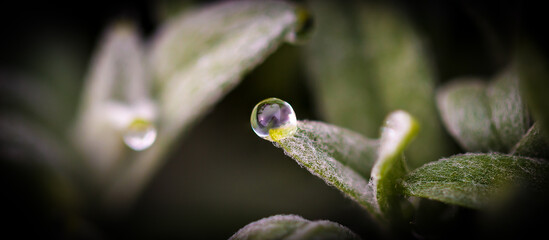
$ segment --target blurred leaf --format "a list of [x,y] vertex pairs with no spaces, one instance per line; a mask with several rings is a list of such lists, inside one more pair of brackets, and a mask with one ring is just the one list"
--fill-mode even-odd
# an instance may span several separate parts
[[494,126],[492,125],[490,111],[489,103],[485,93],[486,86],[480,79],[458,79],[440,89],[437,94],[439,109],[445,124],[448,130],[465,150],[474,152],[491,151],[505,151],[497,136]]
[[[393,221],[397,213],[391,212],[393,208],[401,209],[395,205],[398,201],[398,190],[394,188],[397,179],[403,176],[407,172],[402,157],[403,151],[417,131],[416,123],[408,114],[402,111],[398,111],[387,117],[387,124],[382,132],[381,142],[366,139],[358,134],[335,126],[318,122],[298,121],[298,129],[294,136],[288,137],[276,142],[275,146],[282,148],[286,154],[314,175],[322,179],[328,184],[335,187],[365,208],[379,220],[384,221]],[[370,174],[365,173],[371,165],[375,165]],[[371,175],[370,184],[366,179]]]
[[407,195],[426,198],[471,208],[484,209],[505,200],[514,188],[532,192],[544,192],[549,182],[549,163],[539,160],[530,158],[493,153],[491,154],[471,154],[457,155],[428,164],[411,172],[403,181],[404,191]]
[[142,44],[135,28],[130,22],[116,22],[106,31],[92,61],[85,84],[81,103],[73,136],[77,145],[89,159],[89,164],[93,167],[92,172],[102,179],[113,170],[114,166],[123,158],[127,150],[123,144],[120,129],[124,127],[117,124],[131,121],[126,115],[132,105],[149,100],[148,92],[150,88],[144,60]]
[[377,136],[381,124],[384,116],[384,103],[379,100],[376,82],[367,79],[372,77],[370,66],[367,62],[360,46],[366,43],[359,38],[354,17],[354,9],[346,3],[337,3],[330,1],[311,1],[309,4],[315,17],[316,27],[312,37],[307,46],[305,54],[308,67],[308,72],[312,81],[311,85],[321,112],[327,121],[358,131],[370,137]]
[[518,79],[512,68],[497,75],[488,85],[479,79],[457,79],[439,89],[437,96],[439,109],[447,129],[465,150],[472,152],[489,152],[493,151],[504,152],[509,152],[513,146],[517,143],[526,132],[530,125],[529,114],[518,90]]
[[324,220],[312,221],[307,220],[299,216],[293,215],[276,215],[256,221],[247,225],[241,229],[228,239],[235,240],[250,240],[254,239],[271,240],[288,239],[297,240],[314,239],[319,240],[338,239],[361,239],[357,235],[347,228],[337,223]]
[[540,158],[549,159],[549,143],[543,136],[540,132],[539,124],[535,123],[522,138],[514,147],[511,152],[511,154],[521,156],[536,158]]
[[4,111],[0,115],[0,152],[5,152],[7,156],[14,155],[14,159],[19,160],[20,158],[31,157],[27,159],[37,160],[40,164],[44,164],[59,173],[65,169],[71,167],[68,161],[68,154],[63,142],[54,134],[50,130],[18,113],[12,113]]
[[541,125],[539,126],[547,141],[549,141],[549,96],[547,92],[549,89],[549,69],[548,67],[549,59],[545,56],[530,42],[525,41],[519,45],[518,52],[518,68],[521,81],[520,82],[521,91],[526,100],[526,101],[532,112],[534,119]]
[[64,106],[63,100],[58,93],[49,86],[44,84],[33,77],[18,73],[11,72],[6,70],[0,70],[0,106],[3,111],[13,111],[33,119],[37,122],[42,124],[47,127],[53,129],[62,129],[66,128],[67,119],[65,119],[67,110]]
[[109,198],[122,204],[126,204],[128,199],[132,199],[160,165],[167,152],[178,136],[185,132],[217,102],[229,91],[238,84],[243,75],[262,62],[266,57],[280,46],[300,25],[296,7],[288,3],[280,1],[231,1],[186,11],[167,22],[156,34],[151,44],[149,59],[157,86],[157,94],[159,107],[158,138],[154,145],[134,159],[132,166],[123,173],[109,191]]
[[[438,119],[434,100],[434,88],[435,78],[433,69],[423,48],[421,39],[405,16],[394,8],[388,5],[354,2],[337,3],[330,1],[311,1],[312,10],[316,17],[318,30],[311,40],[306,52],[309,72],[313,81],[316,97],[321,107],[320,111],[328,121],[360,132],[370,137],[375,136],[384,116],[390,112],[399,109],[407,111],[417,117],[420,125],[427,126],[419,133],[418,138],[407,151],[408,161],[413,168],[434,160],[448,153],[449,149],[447,145],[448,139],[444,137],[441,125]],[[424,151],[427,147],[432,151]]]
[[522,137],[528,130],[530,126],[529,114],[525,103],[521,97],[519,90],[519,81],[516,72],[512,69],[508,69],[508,70],[499,74],[492,81],[486,90],[490,108],[491,120],[499,138],[506,150],[510,150]]

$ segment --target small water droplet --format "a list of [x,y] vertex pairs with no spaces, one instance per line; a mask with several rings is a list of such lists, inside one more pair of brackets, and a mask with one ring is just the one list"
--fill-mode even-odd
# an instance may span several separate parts
[[290,104],[277,98],[268,98],[258,103],[254,108],[251,115],[251,125],[254,132],[260,137],[272,141],[277,141],[286,137],[291,136],[294,134],[297,128],[297,121],[295,113]]
[[147,120],[138,118],[133,121],[127,128],[123,135],[123,139],[126,145],[130,148],[136,151],[141,151],[146,149],[150,147],[154,143],[156,139],[157,131],[153,123]]

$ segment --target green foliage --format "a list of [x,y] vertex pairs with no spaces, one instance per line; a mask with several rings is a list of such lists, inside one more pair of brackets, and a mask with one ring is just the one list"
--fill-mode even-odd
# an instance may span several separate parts
[[354,132],[331,125],[316,122],[298,121],[298,131],[292,136],[282,139],[274,144],[283,149],[285,153],[313,174],[324,180],[327,184],[332,185],[365,208],[377,219],[382,223],[395,224],[402,220],[402,214],[394,209],[400,209],[400,197],[396,188],[396,181],[403,176],[407,171],[402,155],[405,148],[417,132],[417,123],[406,113],[402,111],[397,111],[388,116],[379,141],[369,140]]
[[[164,22],[150,39],[144,39],[132,21],[118,21],[108,27],[92,58],[82,90],[80,105],[76,108],[77,88],[70,79],[78,75],[71,70],[59,71],[56,62],[75,70],[77,64],[63,47],[51,48],[59,52],[60,61],[47,62],[50,53],[37,53],[46,82],[36,81],[30,76],[5,71],[0,71],[0,104],[8,106],[0,112],[0,142],[22,159],[38,159],[37,164],[48,178],[43,187],[52,193],[51,201],[68,206],[72,214],[86,217],[98,209],[114,215],[131,206],[178,141],[251,71],[286,42],[304,44],[302,55],[316,107],[324,121],[298,121],[296,133],[288,137],[291,131],[275,131],[274,144],[301,166],[360,205],[392,236],[412,236],[413,219],[430,210],[429,200],[435,212],[450,206],[454,213],[462,209],[505,211],[511,201],[527,206],[530,197],[542,202],[546,201],[549,182],[549,114],[547,59],[532,42],[523,42],[519,45],[516,59],[492,77],[458,77],[441,86],[431,57],[429,46],[406,13],[388,3],[356,2],[310,1],[311,12],[285,1],[249,1],[219,2],[198,8],[185,4],[162,3],[160,17]],[[230,239],[360,239],[343,225],[327,221],[310,221],[295,215],[277,215],[248,224],[234,234]],[[124,137],[133,129],[154,129],[155,143],[142,151],[124,145]],[[445,130],[453,137],[465,152],[451,157],[452,145]],[[311,15],[315,17],[316,26],[313,32]]]
[[344,240],[361,239],[357,235],[342,225],[332,222],[324,220],[310,221],[295,215],[276,215],[253,222],[247,225],[241,229],[228,239],[235,240],[251,240],[255,239],[268,240],[308,240],[306,239],[326,240],[331,239],[336,240]]
[[538,159],[499,154],[470,154],[457,155],[424,165],[410,173],[404,180],[403,187],[406,194],[413,196],[422,197],[467,207],[479,209],[485,209],[501,203],[497,201],[506,201],[515,188],[520,188],[522,194],[545,191],[544,187],[549,183],[549,163]]
[[509,152],[527,131],[530,125],[529,116],[526,106],[519,93],[517,76],[511,69],[497,76],[488,85],[479,79],[456,79],[439,90],[437,94],[438,106],[448,131],[454,136],[465,150],[472,152],[487,152],[492,151]]
[[[313,82],[312,86],[322,114],[330,122],[359,132],[369,137],[376,137],[384,117],[391,112],[400,109],[407,111],[416,117],[423,129],[407,151],[408,161],[412,169],[434,160],[449,153],[449,148],[437,115],[434,96],[435,74],[421,38],[404,14],[397,9],[381,4],[354,2],[312,1],[311,5],[318,27],[306,48],[308,69]],[[431,151],[424,151],[427,147]]]

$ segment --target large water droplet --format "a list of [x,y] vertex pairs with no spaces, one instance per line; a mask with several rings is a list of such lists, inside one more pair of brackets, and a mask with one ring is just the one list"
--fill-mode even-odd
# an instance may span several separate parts
[[251,115],[251,125],[254,132],[260,137],[272,141],[277,141],[286,137],[291,136],[294,134],[297,128],[297,121],[295,113],[290,104],[277,98],[268,98],[258,103],[254,108]]
[[148,148],[155,142],[157,131],[153,123],[147,120],[143,119],[135,119],[128,127],[124,133],[123,138],[124,141],[127,146],[136,151],[140,151],[144,150]]

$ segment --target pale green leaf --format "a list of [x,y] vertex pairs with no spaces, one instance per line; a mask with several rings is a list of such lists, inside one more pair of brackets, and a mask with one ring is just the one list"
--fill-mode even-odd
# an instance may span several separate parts
[[416,120],[412,118],[409,114],[403,111],[397,111],[392,113],[387,117],[386,124],[382,129],[380,145],[378,152],[378,157],[372,170],[370,183],[374,189],[374,194],[379,210],[386,219],[390,221],[401,217],[400,201],[402,198],[400,195],[400,189],[397,189],[397,181],[405,175],[408,171],[404,158],[404,151],[411,141],[417,135],[418,127]]
[[347,228],[337,223],[324,220],[310,221],[295,215],[277,215],[258,220],[247,225],[241,229],[228,239],[235,240],[251,240],[255,239],[260,240],[304,240],[308,239],[323,240],[334,239],[332,240],[347,239],[361,239],[357,235]]
[[292,4],[282,1],[230,1],[193,9],[188,9],[165,24],[155,35],[150,45],[149,58],[154,79],[156,84],[159,110],[158,131],[158,138],[154,145],[133,159],[133,164],[122,174],[109,191],[109,199],[126,205],[128,199],[132,199],[161,164],[167,152],[178,136],[187,131],[197,120],[203,116],[229,91],[238,84],[245,74],[259,64],[271,53],[275,50],[301,26],[302,19],[297,16],[300,11]]
[[[122,130],[127,126],[134,116],[134,109],[144,105],[148,106],[152,105],[149,95],[150,83],[145,64],[143,47],[138,33],[134,25],[128,22],[121,21],[114,24],[106,31],[93,57],[84,86],[84,90],[73,134],[73,138],[77,146],[89,160],[88,164],[92,167],[89,172],[93,175],[102,176],[94,179],[108,179],[104,174],[110,174],[114,168],[125,155],[127,151],[122,141]],[[145,107],[150,110],[155,107]]]
[[540,131],[539,124],[535,123],[522,138],[519,142],[518,141],[510,153],[514,155],[537,158],[549,159],[549,142],[543,136]]
[[[320,106],[320,111],[327,121],[359,132],[369,137],[377,136],[378,130],[385,115],[397,109],[402,109],[416,116],[420,125],[425,127],[407,151],[408,160],[413,169],[427,162],[433,161],[448,153],[447,139],[443,133],[436,109],[434,95],[435,74],[425,51],[422,40],[407,18],[393,6],[388,5],[354,2],[311,1],[312,10],[315,16],[317,30],[311,39],[306,52],[309,73],[314,83],[313,88]],[[432,150],[424,151],[425,147]]]
[[[400,218],[399,208],[399,190],[395,188],[397,179],[403,176],[407,170],[402,157],[403,151],[417,131],[417,126],[414,120],[406,113],[402,111],[398,111],[391,114],[386,120],[387,124],[381,134],[381,141],[369,140],[356,133],[331,125],[319,122],[299,121],[297,132],[292,136],[280,140],[274,144],[281,148],[300,165],[304,167],[314,175],[324,180],[327,184],[335,187],[365,208],[375,217],[382,222],[393,222]],[[373,166],[373,168],[369,174],[365,172]],[[371,180],[368,183],[368,176]]]
[[489,104],[485,92],[486,84],[478,79],[457,79],[438,90],[437,96],[439,109],[447,129],[451,134],[465,150],[473,152],[492,151],[505,151],[492,124]]
[[549,180],[549,163],[537,159],[493,153],[491,154],[471,154],[457,155],[428,164],[411,172],[403,181],[404,192],[408,195],[436,200],[451,204],[478,209],[483,209],[500,203],[513,193],[516,188],[520,188],[521,192],[529,192],[538,193],[546,191]]
[[[285,138],[276,143],[275,146],[282,148],[286,154],[295,160],[300,166],[304,167],[314,175],[324,180],[326,183],[335,187],[360,204],[372,212],[377,212],[373,203],[373,194],[367,180],[370,174],[370,170],[377,156],[377,150],[379,145],[378,141],[365,138],[358,134],[342,128],[320,122],[298,121],[297,131],[293,136]],[[351,166],[361,166],[361,168],[355,169]]]
[[508,70],[496,76],[494,80],[490,84],[486,90],[490,108],[491,120],[499,138],[501,143],[506,150],[510,150],[522,137],[528,130],[530,126],[529,114],[525,103],[521,97],[519,91],[519,81],[516,72],[512,69],[508,69]]
[[496,75],[490,83],[485,83],[481,79],[467,78],[456,79],[439,89],[437,96],[438,106],[447,129],[464,149],[471,152],[488,152],[495,151],[507,153],[522,137],[527,131],[530,126],[529,112],[519,92],[517,75],[512,67]]

